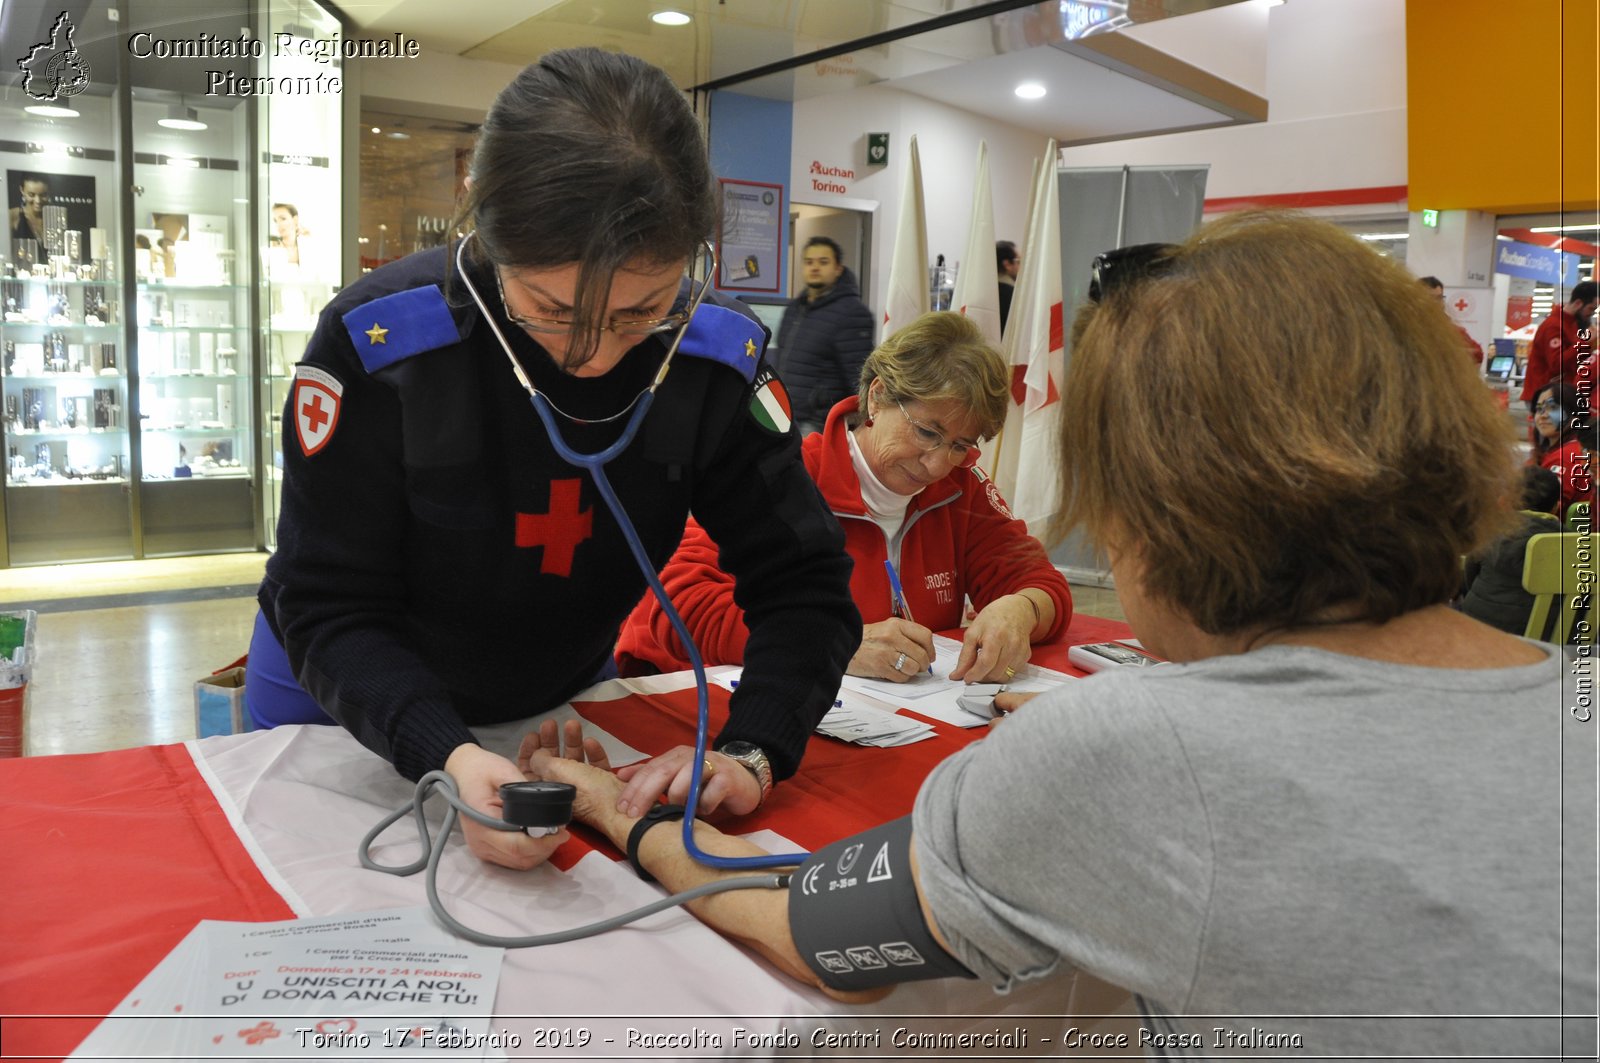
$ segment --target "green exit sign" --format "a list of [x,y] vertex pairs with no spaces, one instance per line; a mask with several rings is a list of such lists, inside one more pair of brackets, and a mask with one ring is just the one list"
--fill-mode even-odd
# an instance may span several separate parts
[[1421,212],[1422,216],[1422,222],[1425,227],[1434,228],[1438,228],[1439,211],[1432,209],[1425,209]]

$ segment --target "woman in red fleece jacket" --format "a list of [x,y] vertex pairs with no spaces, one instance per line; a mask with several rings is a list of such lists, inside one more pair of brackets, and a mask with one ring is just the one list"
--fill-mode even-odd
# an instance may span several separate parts
[[[933,656],[932,632],[960,626],[964,598],[970,596],[978,614],[965,631],[963,649],[952,678],[1004,682],[1027,661],[1032,643],[1055,638],[1071,620],[1069,585],[979,468],[977,441],[998,431],[1007,410],[1009,375],[1003,360],[964,315],[944,312],[925,315],[890,337],[868,357],[858,395],[835,405],[823,430],[802,442],[805,465],[846,532],[846,548],[855,562],[850,589],[865,622],[862,643],[846,670],[851,674],[905,681],[926,670]],[[735,602],[733,579],[719,568],[716,543],[692,520],[661,578],[708,664],[742,663],[748,634],[743,611],[760,609],[760,602]],[[688,657],[655,597],[646,595],[622,627],[616,654],[624,675],[689,668]],[[884,561],[893,561],[904,589],[908,615],[898,615]]]
[[1564,517],[1568,508],[1578,501],[1594,501],[1596,494],[1593,468],[1589,451],[1595,444],[1594,417],[1590,408],[1595,399],[1580,394],[1571,384],[1563,381],[1553,381],[1538,391],[1532,404],[1535,445],[1530,462],[1553,472],[1561,479],[1561,497],[1558,515]]

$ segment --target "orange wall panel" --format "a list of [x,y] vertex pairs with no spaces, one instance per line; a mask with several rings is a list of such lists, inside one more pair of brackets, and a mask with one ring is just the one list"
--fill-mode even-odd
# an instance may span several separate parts
[[1600,210],[1600,0],[1406,0],[1406,38],[1408,101],[1408,180],[1410,209],[1470,209],[1499,214],[1556,211],[1582,212]]

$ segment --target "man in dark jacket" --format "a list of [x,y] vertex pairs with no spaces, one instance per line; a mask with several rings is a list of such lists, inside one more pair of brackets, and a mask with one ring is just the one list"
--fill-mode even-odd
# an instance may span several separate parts
[[779,328],[777,369],[791,400],[795,425],[802,435],[820,431],[831,406],[857,392],[861,368],[873,346],[873,313],[860,298],[855,276],[842,265],[842,247],[830,238],[814,235],[804,247],[802,263],[806,289],[787,305]]

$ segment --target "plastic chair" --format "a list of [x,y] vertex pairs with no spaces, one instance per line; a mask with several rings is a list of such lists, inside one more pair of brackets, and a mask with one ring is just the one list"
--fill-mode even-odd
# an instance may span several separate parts
[[1594,530],[1590,521],[1591,505],[1590,501],[1578,501],[1568,507],[1565,516],[1565,530],[1569,532],[1588,532]]
[[1535,597],[1524,637],[1560,644],[1575,642],[1589,643],[1595,640],[1589,620],[1591,599],[1596,589],[1595,551],[1600,545],[1600,538],[1587,533],[1562,532],[1533,535],[1528,541],[1522,582],[1525,589]]

